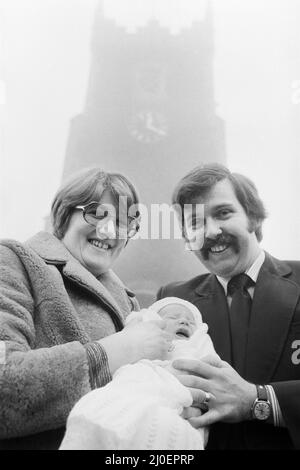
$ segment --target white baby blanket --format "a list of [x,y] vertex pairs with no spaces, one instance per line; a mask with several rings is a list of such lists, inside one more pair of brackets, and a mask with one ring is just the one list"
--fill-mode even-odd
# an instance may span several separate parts
[[[202,322],[196,331],[189,340],[173,340],[174,350],[170,353],[167,361],[159,361],[141,360],[134,364],[125,365],[116,371],[111,382],[106,385],[87,394],[75,405],[68,418],[66,434],[61,446],[61,450],[74,449],[88,449],[123,450],[128,449],[157,450],[200,450],[204,448],[206,429],[194,429],[188,421],[180,416],[184,408],[192,405],[192,397],[188,388],[184,387],[170,371],[172,360],[181,357],[199,359],[207,355],[216,355],[212,342],[207,332],[207,325]],[[144,321],[153,320],[157,314],[152,312],[140,311],[139,316],[144,313]]]

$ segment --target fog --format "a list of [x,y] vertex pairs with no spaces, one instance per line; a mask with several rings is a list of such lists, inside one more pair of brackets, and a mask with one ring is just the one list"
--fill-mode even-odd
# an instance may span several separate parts
[[[62,179],[71,119],[84,110],[92,60],[91,43],[97,0],[1,0],[0,85],[1,191],[0,238],[15,238],[22,241],[44,227],[52,199]],[[300,191],[298,182],[300,174],[300,126],[300,3],[296,0],[216,0],[212,2],[214,38],[214,93],[217,115],[225,122],[226,162],[231,169],[245,174],[254,180],[266,205],[269,216],[264,228],[263,247],[277,257],[298,259],[300,255]],[[194,1],[119,1],[107,0],[104,4],[104,14],[132,34],[152,18],[156,18],[175,35],[190,27],[193,21],[203,18],[206,2]]]

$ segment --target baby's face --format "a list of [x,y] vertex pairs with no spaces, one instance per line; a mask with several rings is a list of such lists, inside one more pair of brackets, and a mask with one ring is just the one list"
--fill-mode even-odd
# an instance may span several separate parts
[[174,335],[174,339],[189,339],[196,330],[196,323],[193,315],[188,308],[183,305],[179,304],[171,304],[164,307],[158,312],[162,319],[166,322],[166,326],[165,330]]

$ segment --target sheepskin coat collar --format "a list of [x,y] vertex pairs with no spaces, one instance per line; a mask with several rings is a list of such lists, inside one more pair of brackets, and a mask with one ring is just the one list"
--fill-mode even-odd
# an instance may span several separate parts
[[112,271],[106,272],[97,279],[72,256],[60,240],[50,233],[41,232],[23,244],[14,240],[1,240],[0,247],[0,342],[5,345],[5,362],[0,365],[0,449],[14,448],[57,448],[60,442],[67,417],[75,403],[85,394],[91,390],[87,352],[84,345],[110,335],[123,328],[125,318],[131,311],[139,308],[133,295]]
[[[100,299],[109,309],[113,314],[113,320],[116,325],[123,326],[124,312],[128,313],[128,299],[125,293],[131,298],[134,299],[134,294],[126,287],[123,284],[113,271],[111,270],[101,275],[97,278],[91,273],[75,259],[60,240],[50,233],[41,231],[27,241],[26,244],[50,265],[56,265],[64,277],[69,279],[73,283],[87,290]],[[137,306],[134,302],[133,306],[136,308]]]

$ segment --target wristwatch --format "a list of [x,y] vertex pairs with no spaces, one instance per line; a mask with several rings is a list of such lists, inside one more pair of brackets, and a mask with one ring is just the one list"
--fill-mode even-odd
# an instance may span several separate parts
[[271,404],[268,398],[266,387],[262,385],[256,385],[257,393],[257,397],[252,406],[251,411],[251,415],[254,420],[266,421],[270,416],[271,414]]

